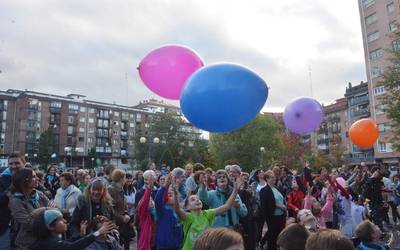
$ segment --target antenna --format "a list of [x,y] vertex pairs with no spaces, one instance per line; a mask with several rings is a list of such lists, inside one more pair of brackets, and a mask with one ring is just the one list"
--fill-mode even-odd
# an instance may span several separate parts
[[126,87],[126,105],[129,106],[129,99],[128,94],[129,90],[128,92],[129,87],[128,74],[129,73],[125,72]]
[[308,69],[309,75],[310,91],[311,97],[313,97],[313,89],[312,74],[312,65],[311,67],[312,63],[310,59],[309,61]]

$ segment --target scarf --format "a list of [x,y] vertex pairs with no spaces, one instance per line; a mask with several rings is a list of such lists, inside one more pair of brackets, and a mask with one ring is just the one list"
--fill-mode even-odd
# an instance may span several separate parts
[[12,176],[10,169],[11,168],[7,168],[6,171],[5,169],[1,175],[4,176]]
[[54,177],[53,175],[47,175],[47,180],[52,181],[53,181]]
[[61,189],[61,209],[66,209],[66,205],[67,201],[66,203],[67,198],[71,192],[72,190],[73,192],[73,185],[69,185],[66,189]]
[[[39,194],[35,189],[34,191],[27,199],[34,208],[38,208],[40,204],[39,203],[40,198]],[[16,197],[22,198],[26,197],[23,193],[17,192],[15,192],[14,195]]]

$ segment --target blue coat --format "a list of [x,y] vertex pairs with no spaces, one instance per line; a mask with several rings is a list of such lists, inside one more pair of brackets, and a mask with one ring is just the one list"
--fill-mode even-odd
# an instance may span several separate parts
[[170,204],[164,204],[164,195],[166,195],[166,187],[161,187],[158,191],[155,198],[155,204],[157,215],[157,223],[156,242],[158,248],[179,248],[182,246],[183,236],[183,231],[182,226],[174,209]]
[[[217,208],[225,204],[229,196],[231,189],[229,189],[227,193],[218,188],[215,190],[207,191],[201,184],[198,191],[198,195],[202,202],[210,208]],[[230,210],[232,220],[232,224],[230,223],[229,218],[229,211],[224,214],[217,216],[215,221],[212,227],[228,227],[232,228],[235,225],[239,225],[239,217],[245,217],[248,211],[245,205],[241,200],[239,195],[237,195],[235,200],[239,201],[240,205],[238,208],[232,207]]]

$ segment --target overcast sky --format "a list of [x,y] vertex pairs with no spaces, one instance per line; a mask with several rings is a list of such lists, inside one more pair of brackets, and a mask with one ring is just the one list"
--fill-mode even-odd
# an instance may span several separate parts
[[225,61],[243,64],[257,72],[266,80],[271,89],[265,108],[269,110],[281,109],[292,99],[298,96],[311,95],[309,68],[311,73],[313,96],[323,103],[330,103],[343,96],[348,81],[356,83],[366,79],[358,6],[356,0],[283,0],[279,1],[265,0],[120,0],[70,0],[66,1],[48,0],[23,1],[15,0],[0,0],[0,89],[5,90],[9,88],[24,89],[63,95],[74,93],[86,95],[88,99],[132,105],[149,98],[160,98],[148,90],[141,82],[135,67],[150,50],[163,45],[174,43],[189,46],[200,54],[206,63]]

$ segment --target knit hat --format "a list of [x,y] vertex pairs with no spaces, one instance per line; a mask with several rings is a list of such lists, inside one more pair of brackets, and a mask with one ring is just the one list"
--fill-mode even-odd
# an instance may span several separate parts
[[61,212],[57,209],[48,209],[50,210],[45,210],[44,215],[44,219],[46,226],[50,226],[53,222],[59,218],[61,218],[63,217]]

